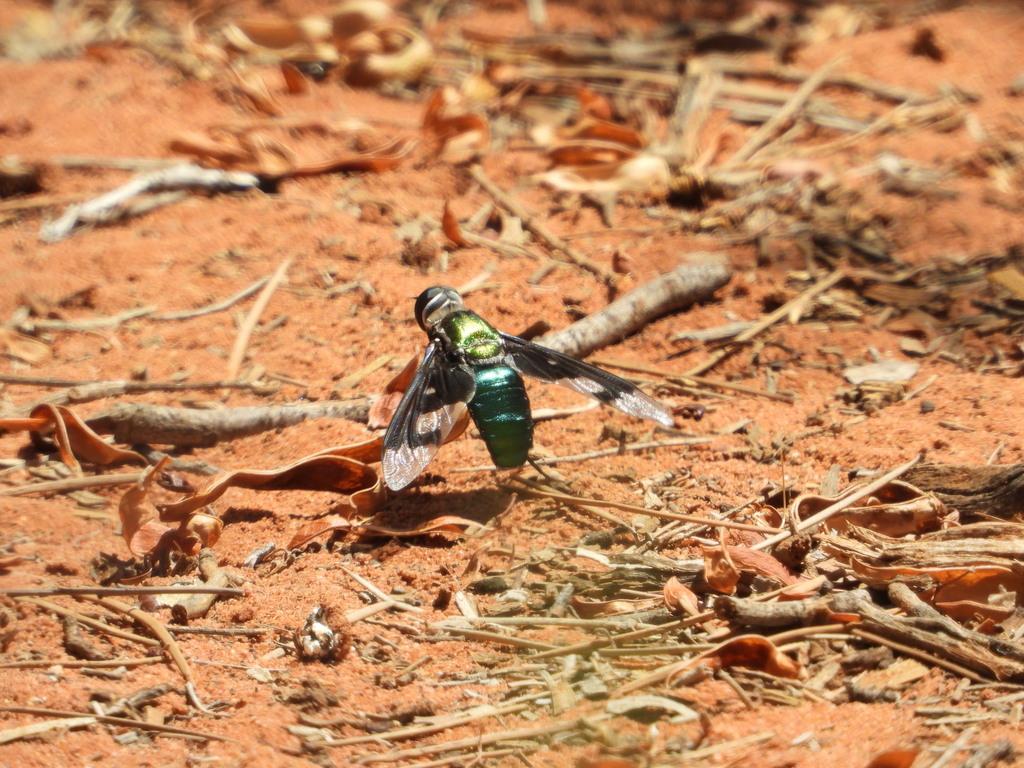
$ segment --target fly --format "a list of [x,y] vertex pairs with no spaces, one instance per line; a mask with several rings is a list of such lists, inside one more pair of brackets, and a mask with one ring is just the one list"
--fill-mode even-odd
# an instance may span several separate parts
[[624,379],[571,357],[496,330],[480,316],[464,308],[460,293],[448,286],[434,286],[422,292],[415,302],[415,318],[430,338],[422,362],[394,414],[384,437],[382,462],[384,479],[389,488],[397,491],[407,486],[424,470],[466,410],[473,419],[497,467],[511,468],[524,465],[533,442],[533,423],[522,375],[565,386],[628,414],[672,427],[674,419],[665,407]]

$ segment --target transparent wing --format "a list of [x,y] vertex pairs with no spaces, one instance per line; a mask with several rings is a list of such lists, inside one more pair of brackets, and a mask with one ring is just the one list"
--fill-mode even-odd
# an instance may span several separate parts
[[451,365],[445,359],[439,342],[432,342],[428,347],[420,366],[394,414],[384,437],[382,457],[382,465],[385,482],[393,490],[400,490],[410,484],[430,462],[458,421],[475,391],[475,380],[469,368],[464,365]]
[[674,426],[672,416],[664,406],[626,380],[597,367],[560,353],[504,333],[500,333],[511,366],[524,375],[564,386],[590,397],[630,415],[655,421],[667,427]]

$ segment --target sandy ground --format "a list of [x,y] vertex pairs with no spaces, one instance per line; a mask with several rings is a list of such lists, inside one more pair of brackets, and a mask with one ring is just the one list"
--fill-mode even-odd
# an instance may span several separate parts
[[[289,94],[274,63],[254,63],[284,115],[263,115],[217,70],[202,80],[150,46],[75,38],[108,11],[54,18],[43,4],[14,0],[0,9],[9,58],[0,61],[0,155],[42,166],[41,192],[0,201],[0,311],[6,328],[43,319],[80,321],[152,307],[150,315],[80,330],[37,330],[43,348],[9,347],[0,371],[40,382],[0,385],[0,406],[9,415],[72,382],[130,380],[197,382],[227,379],[230,353],[254,298],[188,320],[153,319],[219,302],[290,263],[246,349],[242,367],[274,385],[269,395],[230,389],[140,393],[73,404],[85,418],[121,402],[229,407],[376,396],[425,341],[412,316],[412,299],[429,285],[480,283],[465,301],[498,327],[517,334],[539,319],[555,330],[604,307],[610,293],[596,276],[561,259],[540,280],[532,279],[551,251],[538,243],[519,256],[476,245],[456,248],[436,231],[445,202],[463,223],[491,200],[458,164],[420,143],[395,169],[286,178],[274,190],[190,197],[142,215],[42,243],[39,228],[73,201],[93,198],[125,182],[130,174],[103,161],[175,158],[169,143],[184,133],[271,120],[361,121],[370,128],[363,145],[419,137],[429,85],[406,88],[400,96],[328,81]],[[281,569],[243,567],[250,552],[269,541],[283,547],[305,525],[342,508],[330,493],[230,491],[212,505],[226,525],[214,551],[222,565],[245,576],[244,597],[219,601],[196,626],[266,630],[247,636],[178,634],[203,701],[225,703],[216,715],[199,713],[184,697],[180,672],[168,663],[132,667],[100,677],[68,664],[60,621],[50,610],[5,598],[0,643],[3,663],[54,660],[48,666],[0,672],[0,705],[78,711],[165,684],[149,715],[226,741],[189,740],[97,725],[0,743],[0,766],[346,765],[358,759],[424,765],[444,754],[396,752],[579,717],[594,721],[537,744],[514,742],[484,765],[520,765],[515,749],[546,766],[683,764],[689,748],[768,734],[692,760],[695,765],[862,767],[888,749],[919,749],[918,765],[929,765],[960,737],[964,748],[1007,738],[1024,750],[1013,716],[931,722],[928,707],[986,713],[957,676],[933,667],[887,702],[747,699],[718,678],[673,690],[702,713],[703,723],[675,723],[666,718],[594,720],[602,705],[587,701],[557,714],[542,706],[400,742],[364,743],[303,751],[313,737],[293,729],[304,713],[331,722],[335,740],[365,734],[365,715],[442,714],[541,690],[544,684],[526,652],[429,630],[461,609],[450,598],[483,576],[614,527],[608,520],[510,494],[497,484],[516,473],[459,470],[489,464],[483,443],[470,434],[444,447],[416,485],[386,500],[377,521],[398,530],[448,515],[488,524],[481,535],[320,540]],[[706,373],[712,378],[793,395],[790,403],[741,393],[695,395],[648,373],[638,379],[675,410],[700,401],[709,411],[699,422],[677,417],[677,431],[710,441],[560,464],[557,469],[574,494],[643,505],[642,480],[671,471],[679,511],[699,515],[729,510],[774,483],[799,491],[818,489],[829,468],[887,470],[925,451],[930,461],[960,464],[1023,462],[1019,325],[963,334],[957,354],[907,354],[906,339],[945,339],[951,326],[924,327],[908,306],[887,315],[860,294],[871,279],[858,272],[828,293],[830,305],[810,304],[800,323],[781,323]],[[1024,111],[1012,83],[1023,74],[1024,11],[1010,2],[957,7],[801,43],[789,54],[792,66],[812,72],[839,55],[836,71],[927,94],[958,93],[956,124],[904,126],[815,154],[813,172],[832,175],[858,195],[845,216],[871,222],[908,273],[943,261],[968,266],[1024,243],[1021,155],[992,157],[993,136],[1021,146]],[[551,165],[522,132],[497,136],[479,160],[490,177],[593,263],[618,273],[618,296],[680,265],[694,252],[719,253],[735,271],[730,283],[698,306],[663,317],[594,356],[681,374],[714,354],[714,344],[672,341],[682,332],[761,318],[828,273],[822,261],[812,279],[797,237],[752,237],[749,228],[697,228],[674,223],[680,210],[654,191],[620,196],[610,227],[594,204],[528,182]],[[124,487],[105,487],[93,507],[62,494],[0,497],[4,589],[95,585],[94,561],[104,552],[128,559],[116,511]],[[221,469],[268,468],[377,434],[356,421],[322,418],[181,454]],[[288,639],[318,604],[336,618],[367,603],[350,571],[420,610],[377,614],[348,628],[353,648],[339,661],[298,660]],[[908,390],[930,383],[920,395],[862,418],[837,396],[844,366],[878,358],[919,363]],[[697,4],[651,4],[644,15],[596,14],[587,5],[549,3],[546,31],[638,38],[691,14]],[[571,456],[616,444],[601,433],[609,425],[648,440],[653,428],[603,407],[538,423],[535,443],[542,456]],[[437,44],[462,30],[512,36],[534,34],[518,2],[450,4],[426,35]],[[887,192],[872,164],[885,152],[938,175],[944,194]],[[23,432],[0,435],[4,489],[48,479]],[[282,19],[325,10],[315,3],[238,3],[198,21],[205,45],[227,21],[254,15]],[[727,158],[756,129],[715,109],[698,139],[707,160]],[[826,84],[818,94],[841,111],[872,120],[893,106],[848,88]],[[189,19],[183,3],[145,3],[149,29],[181,31]],[[788,4],[706,4],[728,23],[757,12],[791,18]],[[557,387],[530,384],[534,407],[572,408],[583,398]],[[91,636],[108,659],[145,655],[132,641]],[[334,150],[323,134],[282,131],[296,151]],[[422,218],[435,222],[423,249],[403,245],[403,227]],[[537,643],[566,644],[585,637],[573,629],[522,631]],[[948,324],[978,311],[970,295],[955,295],[940,320]],[[820,126],[795,139],[792,147],[823,145],[843,134]],[[757,52],[730,59],[754,67],[772,65],[776,53]],[[3,712],[0,731],[45,718]],[[697,544],[676,541],[664,556],[691,558]],[[503,610],[494,595],[474,595],[483,614]],[[914,49],[926,29],[940,54]],[[783,464],[770,449],[774,440],[791,443]],[[528,583],[545,580],[540,566],[520,571]],[[88,614],[95,609],[64,597],[53,600]],[[345,381],[385,354],[382,366]],[[86,474],[135,470],[86,466]],[[842,314],[842,301],[866,311]]]

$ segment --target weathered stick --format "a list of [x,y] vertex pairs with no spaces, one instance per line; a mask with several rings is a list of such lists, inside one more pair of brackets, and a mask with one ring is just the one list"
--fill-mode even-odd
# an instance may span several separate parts
[[338,418],[366,422],[369,407],[368,400],[362,398],[349,401],[328,401],[317,403],[299,403],[276,406],[254,406],[220,410],[195,409],[134,403],[120,403],[86,421],[91,428],[103,434],[112,433],[117,442],[131,445],[143,443],[183,446],[211,446],[221,441],[241,438],[271,430],[290,426],[310,418]]
[[100,222],[119,217],[122,210],[132,199],[144,194],[193,188],[203,188],[217,190],[236,190],[252,188],[258,186],[259,180],[254,174],[203,168],[192,164],[182,164],[138,175],[122,186],[88,202],[70,206],[59,219],[44,224],[40,232],[40,239],[46,242],[57,242],[67,237],[79,223]]
[[728,283],[732,274],[731,269],[719,258],[708,258],[700,263],[685,264],[626,294],[602,310],[579,321],[566,328],[546,335],[538,340],[539,344],[575,357],[584,357],[592,351],[620,341],[658,317],[683,308],[710,297],[717,289]]

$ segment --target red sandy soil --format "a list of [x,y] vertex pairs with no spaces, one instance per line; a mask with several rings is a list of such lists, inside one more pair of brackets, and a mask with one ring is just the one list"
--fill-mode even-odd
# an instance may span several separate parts
[[[201,625],[297,629],[317,604],[337,615],[365,605],[345,568],[423,607],[421,614],[378,614],[350,627],[354,649],[336,663],[302,662],[292,654],[271,657],[280,633],[247,638],[182,634],[177,641],[195,669],[200,697],[229,704],[219,718],[192,710],[169,663],[137,667],[114,679],[95,678],[63,666],[0,671],[0,704],[88,712],[90,698],[103,691],[117,698],[160,683],[176,686],[157,703],[167,722],[233,740],[198,742],[158,736],[120,745],[109,728],[93,726],[0,745],[0,766],[302,766],[388,752],[388,745],[363,744],[305,756],[294,733],[298,708],[282,699],[309,680],[338,698],[320,717],[388,712],[427,702],[438,714],[505,697],[509,677],[492,684],[439,685],[471,675],[484,655],[505,654],[501,664],[528,663],[503,647],[421,632],[458,608],[438,600],[508,560],[545,547],[571,547],[603,520],[510,497],[494,483],[508,475],[457,470],[488,463],[482,442],[465,436],[441,450],[421,483],[389,500],[380,519],[397,529],[449,514],[487,522],[491,529],[477,539],[375,539],[307,551],[278,574],[241,567],[248,554],[267,541],[284,545],[305,522],[330,513],[337,500],[325,493],[230,491],[213,508],[227,523],[215,550],[223,565],[246,575],[245,598],[218,602]],[[81,290],[88,301],[59,311],[69,319],[112,316],[145,305],[169,314],[224,299],[292,260],[285,283],[274,293],[256,333],[244,361],[282,382],[270,398],[241,391],[139,394],[124,401],[235,406],[376,395],[425,341],[412,319],[412,298],[432,284],[463,285],[494,264],[494,275],[466,303],[514,334],[541,317],[556,329],[605,306],[607,293],[591,274],[564,264],[532,286],[537,261],[469,246],[425,266],[404,263],[396,225],[423,215],[439,219],[445,200],[464,219],[489,199],[459,167],[423,157],[388,172],[313,176],[283,182],[274,194],[197,195],[137,218],[77,233],[56,244],[41,243],[38,227],[64,204],[0,216],[0,306],[5,322],[31,297],[50,307]],[[797,395],[792,405],[744,395],[717,401],[702,421],[678,423],[711,443],[565,464],[558,469],[578,495],[642,504],[639,480],[669,469],[691,474],[679,509],[696,514],[737,505],[771,483],[816,490],[829,467],[889,469],[926,450],[929,460],[959,464],[1024,462],[1020,378],[972,371],[940,356],[923,357],[910,389],[937,376],[923,396],[936,407],[924,413],[918,398],[888,407],[846,430],[801,438],[781,466],[734,453],[747,440],[719,430],[752,419],[765,440],[803,432],[811,415],[842,422],[836,349],[848,361],[903,357],[899,335],[866,316],[859,320],[777,326],[757,368],[748,352],[734,355],[708,374],[764,387],[766,355],[799,357],[775,371],[778,389]],[[126,171],[70,167],[58,157],[169,158],[168,142],[182,132],[261,117],[217,81],[196,81],[137,47],[104,45],[35,61],[0,60],[0,154],[44,164],[44,194],[96,196],[126,181]],[[832,174],[852,172],[886,150],[923,165],[942,166],[977,149],[977,132],[1024,130],[1022,100],[1008,90],[1024,66],[1024,10],[1009,3],[968,4],[897,25],[799,48],[792,64],[810,72],[840,54],[840,70],[928,93],[948,84],[976,95],[966,124],[948,132],[926,129],[875,137],[822,159]],[[644,205],[619,204],[614,230],[607,230],[593,205],[556,211],[551,192],[523,184],[515,196],[596,263],[609,267],[616,253],[629,257],[623,292],[681,264],[691,252],[714,251],[727,257],[736,274],[711,302],[658,320],[600,355],[681,373],[711,354],[702,344],[683,356],[670,338],[682,331],[756,319],[797,293],[787,275],[806,266],[802,256],[785,246],[760,261],[752,244],[659,227]],[[916,712],[921,706],[958,706],[957,678],[935,669],[887,703],[744,704],[726,684],[707,680],[680,694],[708,714],[705,746],[772,730],[769,740],[712,756],[700,765],[861,767],[886,749],[921,748],[924,766],[968,726],[930,726]],[[31,365],[7,357],[0,372],[79,381],[126,380],[143,367],[150,381],[220,379],[249,301],[222,312],[182,321],[132,320],[110,328],[52,335],[49,358]],[[876,184],[860,183],[863,205],[887,217],[897,256],[915,265],[956,255],[971,258],[1024,242],[1021,186],[1006,191],[1002,206],[990,204],[988,179],[964,174],[943,183],[961,194],[953,200],[885,194]],[[0,498],[0,542],[24,560],[0,576],[3,588],[94,585],[89,565],[101,551],[129,557],[118,531],[117,489],[100,489],[106,509],[86,514],[67,496]],[[197,450],[190,457],[225,469],[270,467],[369,436],[364,424],[321,419]],[[640,723],[621,717],[592,732],[592,743],[556,742],[529,758],[547,766],[575,765],[616,743],[632,765],[678,764],[686,752],[670,751],[699,736],[696,724]],[[416,135],[426,97],[405,100],[327,83],[295,96],[284,92],[274,67],[264,77],[289,114],[364,118],[387,134]],[[59,619],[37,608],[9,602],[1,661],[65,657]],[[594,449],[606,422],[647,435],[651,430],[605,408],[538,424],[536,440],[540,452],[567,456]],[[518,3],[468,4],[443,17],[441,25],[524,34],[531,30]],[[551,31],[652,29],[657,20],[618,14],[601,18],[573,4],[550,3]],[[481,164],[505,190],[547,167],[540,154],[511,146],[493,150]],[[512,716],[393,746],[398,749],[587,714],[582,710],[530,721]],[[236,3],[228,14],[284,17],[322,10],[316,3]],[[12,0],[0,6],[0,31],[39,21],[48,5]],[[969,745],[1007,738],[1024,751],[1018,727],[996,719],[974,723]],[[751,128],[712,117],[704,141],[735,147]],[[8,385],[0,395],[9,412],[52,391],[44,387]],[[572,407],[581,398],[553,387],[531,386],[535,406]],[[926,25],[945,54],[940,61],[908,52],[916,32]],[[349,390],[335,392],[336,382],[386,353],[395,357]],[[152,2],[151,9],[168,25],[185,24],[185,5]],[[16,457],[27,443],[24,434],[0,435],[0,457]],[[380,682],[423,658],[410,685],[390,688]],[[137,654],[139,648],[117,640],[95,640],[112,656]],[[544,643],[574,642],[573,632],[530,632]],[[24,714],[0,714],[0,731],[37,720]],[[117,402],[110,398],[74,406],[86,417]],[[20,469],[2,478],[11,487],[33,480]],[[1007,340],[1008,364],[1019,363],[1019,338]],[[846,91],[825,89],[840,107],[852,98]],[[494,766],[520,764],[511,756],[487,761]],[[691,401],[681,393],[667,399],[679,407]],[[359,287],[329,295],[329,288],[350,283]]]

